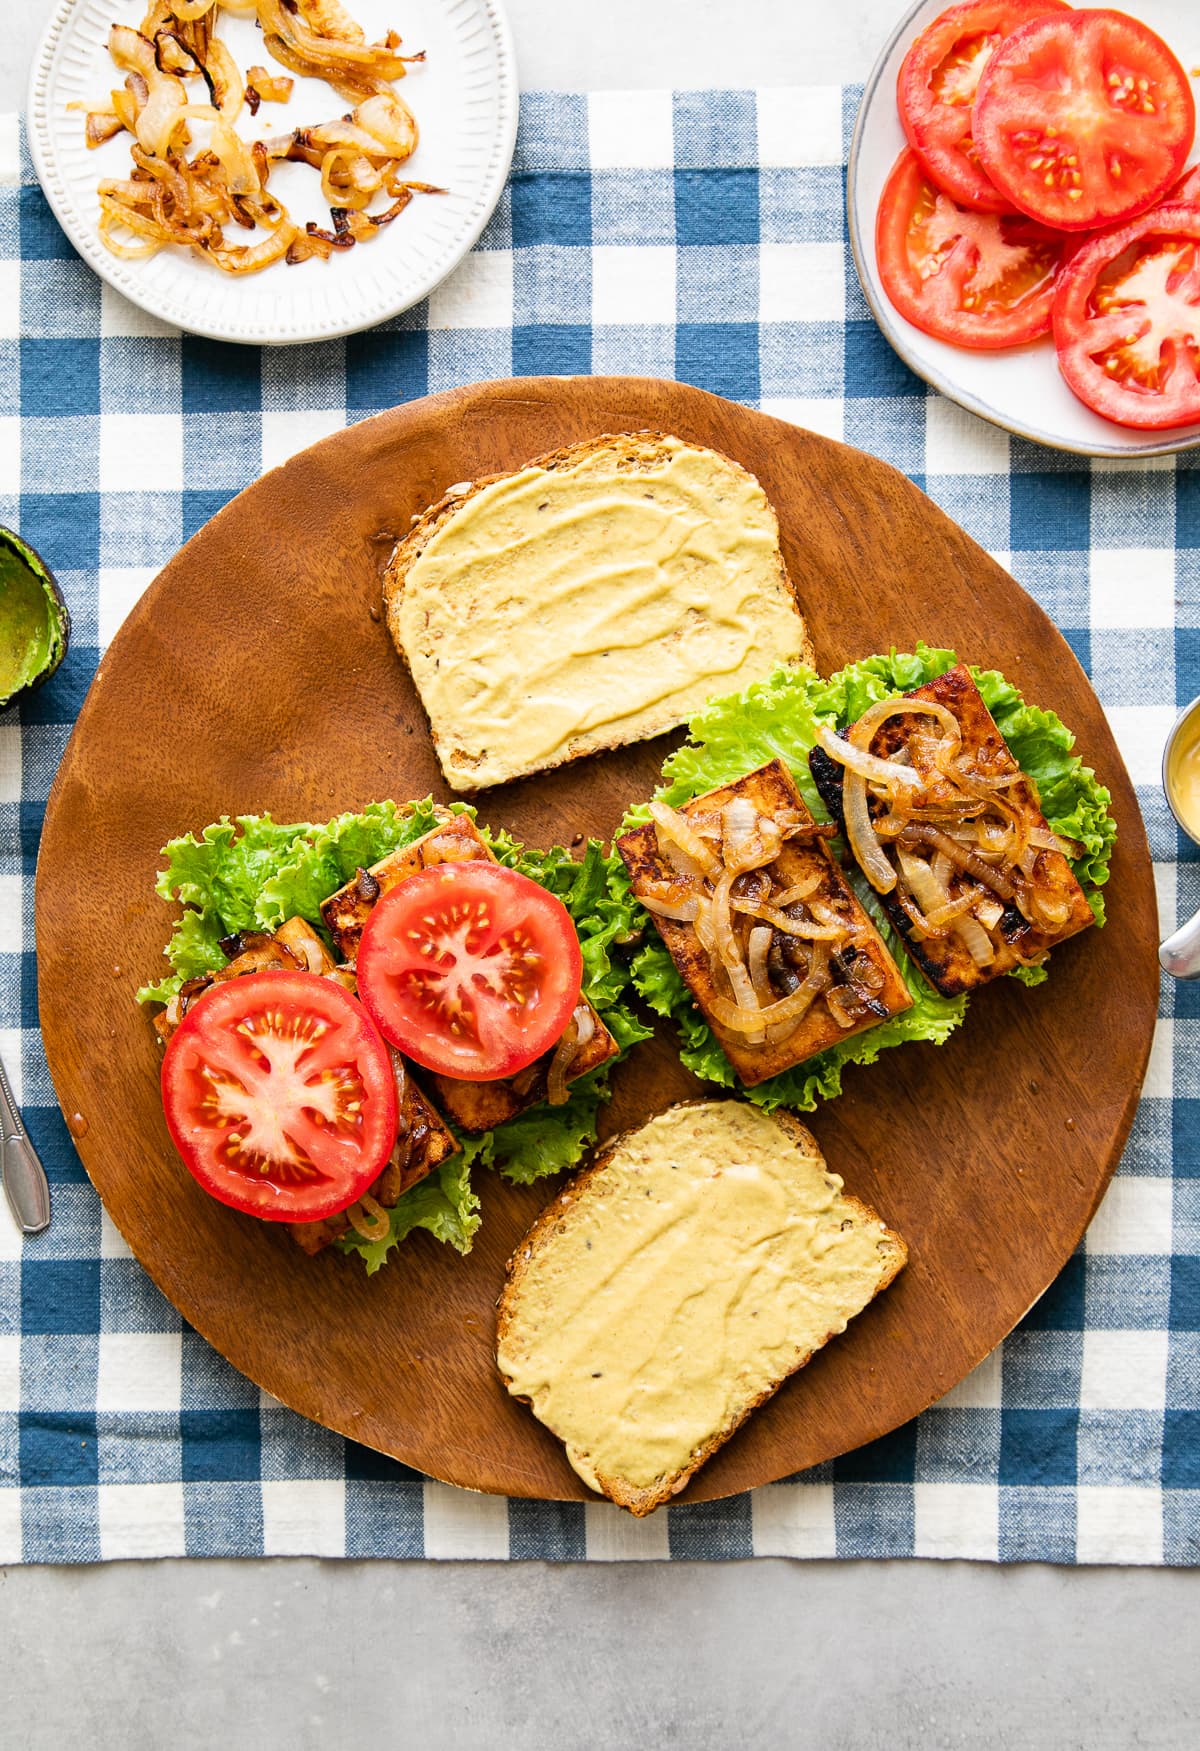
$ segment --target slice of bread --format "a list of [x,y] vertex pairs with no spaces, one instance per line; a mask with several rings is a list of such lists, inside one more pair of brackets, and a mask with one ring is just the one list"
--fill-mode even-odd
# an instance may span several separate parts
[[497,1362],[506,1385],[565,1443],[570,1463],[589,1486],[641,1517],[675,1495],[747,1417],[893,1280],[907,1259],[906,1243],[829,1171],[811,1132],[788,1114],[769,1115],[738,1101],[684,1103],[613,1139],[540,1216],[511,1260],[499,1305]]
[[446,781],[457,791],[476,791],[598,751],[651,737],[683,723],[714,694],[738,691],[784,662],[814,664],[814,654],[781,553],[777,518],[756,478],[728,457],[660,432],[600,436],[534,460],[516,472],[454,487],[421,517],[393,552],[382,587],[388,628],[415,681]]

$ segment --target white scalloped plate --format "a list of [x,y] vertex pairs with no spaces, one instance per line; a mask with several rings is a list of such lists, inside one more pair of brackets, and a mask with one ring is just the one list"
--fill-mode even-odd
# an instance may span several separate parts
[[[853,136],[848,167],[847,198],[850,240],[863,293],[884,335],[902,359],[917,375],[961,406],[1009,432],[1067,452],[1098,457],[1136,458],[1170,454],[1200,447],[1200,425],[1165,433],[1138,432],[1107,422],[1074,397],[1059,373],[1050,339],[995,353],[953,347],[922,333],[896,311],[886,296],[876,268],[874,241],[875,216],[887,176],[906,143],[896,107],[895,88],[900,65],[911,42],[946,6],[950,0],[919,0],[903,18],[882,51],[866,85]],[[1192,0],[1117,0],[1117,8],[1143,20],[1167,41],[1186,70],[1200,68],[1200,4]]]
[[[100,101],[121,79],[106,50],[108,30],[115,21],[137,27],[146,11],[146,0],[58,0],[34,59],[28,99],[29,145],[42,188],[66,234],[87,262],[124,296],[169,324],[212,338],[252,344],[293,344],[354,333],[395,316],[425,297],[461,261],[480,235],[504,188],[517,130],[517,77],[510,31],[500,0],[350,0],[350,9],[373,42],[393,27],[402,33],[404,53],[425,49],[427,56],[397,87],[419,122],[420,143],[405,167],[406,175],[449,190],[444,196],[417,196],[407,210],[368,244],[293,268],[278,263],[250,277],[229,277],[188,250],[169,248],[146,260],[123,261],[104,248],[97,229],[97,185],[102,177],[128,175],[128,135],[89,152],[84,142],[84,114],[67,105]],[[298,78],[288,104],[264,104],[253,121],[244,110],[238,127],[247,139],[265,138],[340,115],[347,105],[320,81]],[[298,220],[330,224],[315,171],[299,164],[282,164],[270,184]],[[271,64],[252,20],[225,15],[220,31],[244,74],[249,64]]]

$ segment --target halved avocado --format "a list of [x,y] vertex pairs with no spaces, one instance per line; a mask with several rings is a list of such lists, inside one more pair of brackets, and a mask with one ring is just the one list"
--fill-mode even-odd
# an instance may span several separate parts
[[15,533],[0,525],[0,709],[10,705],[45,682],[56,671],[67,649],[70,621],[67,606],[53,575],[37,553]]

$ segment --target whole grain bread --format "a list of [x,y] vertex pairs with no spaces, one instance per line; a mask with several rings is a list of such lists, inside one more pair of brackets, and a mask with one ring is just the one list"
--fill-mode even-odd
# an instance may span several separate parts
[[[605,434],[535,458],[507,474],[493,474],[450,487],[441,499],[416,518],[410,531],[394,548],[383,578],[383,602],[387,626],[396,648],[408,666],[428,712],[430,704],[422,689],[419,657],[402,625],[402,608],[408,576],[435,537],[482,491],[532,468],[552,473],[587,468],[591,462],[615,467],[624,475],[649,474],[661,467],[677,447],[713,458],[716,465],[761,488],[754,476],[723,452],[689,444],[660,431],[642,431],[623,434]],[[505,764],[499,756],[483,757],[477,748],[458,744],[453,725],[431,721],[434,746],[447,781],[457,791],[468,792],[563,764],[581,756],[652,737],[686,721],[697,701],[684,710],[672,709],[670,698],[649,705],[634,724],[618,728],[601,725],[597,730],[574,737],[545,758],[521,765]],[[815,654],[779,544],[773,509],[762,499],[775,530],[774,574],[771,583],[772,601],[785,604],[795,618],[793,650],[763,664],[764,675],[780,659],[815,667]],[[714,673],[702,697],[729,690],[728,678]],[[623,664],[639,662],[638,651],[622,650]],[[446,601],[447,615],[461,614],[461,603]],[[539,701],[532,698],[527,709],[536,713]],[[651,675],[653,657],[643,658]]]
[[[645,1129],[635,1127],[611,1138],[597,1153],[591,1165],[580,1173],[544,1208],[508,1263],[506,1282],[498,1301],[497,1340],[499,1370],[506,1386],[513,1390],[512,1376],[504,1371],[504,1349],[522,1315],[523,1290],[536,1261],[555,1244],[577,1207],[603,1193],[606,1170],[627,1144]],[[845,1320],[807,1347],[801,1347],[755,1397],[738,1405],[721,1426],[711,1429],[691,1452],[686,1462],[645,1486],[637,1486],[618,1473],[596,1472],[586,1479],[617,1504],[639,1517],[649,1514],[683,1489],[696,1472],[791,1375],[801,1370],[818,1350],[845,1329]],[[908,1260],[907,1243],[860,1199],[842,1189],[836,1197],[836,1227],[874,1228],[877,1236],[878,1270],[869,1295],[846,1315],[851,1318],[890,1285]],[[771,1121],[800,1154],[825,1172],[825,1160],[812,1133],[790,1113],[771,1113]],[[679,1103],[668,1111],[739,1105],[701,1100]],[[587,1468],[579,1467],[568,1443],[568,1457],[582,1476]],[[517,1396],[537,1412],[529,1397],[518,1392]]]

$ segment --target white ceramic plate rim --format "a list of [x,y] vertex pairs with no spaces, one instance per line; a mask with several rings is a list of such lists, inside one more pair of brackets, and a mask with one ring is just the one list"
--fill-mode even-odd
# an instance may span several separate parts
[[475,0],[489,27],[496,66],[496,122],[483,179],[455,236],[420,277],[408,280],[396,296],[354,305],[352,284],[345,317],[305,327],[302,320],[285,328],[244,321],[229,315],[208,318],[140,279],[104,247],[95,224],[79,213],[62,173],[49,103],[49,83],[57,54],[84,0],[58,0],[32,60],[27,100],[28,138],[33,165],[43,192],[63,230],[85,261],[120,294],[170,326],[207,338],[251,345],[292,345],[337,338],[371,328],[398,315],[427,297],[460,263],[477,242],[504,190],[515,146],[518,118],[518,79],[511,29],[501,0]]
[[1139,440],[1130,429],[1125,442],[1080,439],[1018,420],[960,384],[921,354],[918,332],[905,322],[876,288],[870,266],[875,214],[871,213],[864,233],[856,200],[859,163],[867,124],[897,45],[914,34],[914,21],[930,8],[930,0],[915,0],[887,39],[866,82],[856,118],[848,157],[846,195],[849,242],[862,292],[881,331],[905,364],[920,378],[955,403],[1009,433],[1070,454],[1105,458],[1126,459],[1172,455],[1200,448],[1200,435],[1193,427],[1174,437],[1155,436]]

